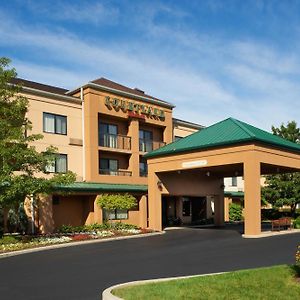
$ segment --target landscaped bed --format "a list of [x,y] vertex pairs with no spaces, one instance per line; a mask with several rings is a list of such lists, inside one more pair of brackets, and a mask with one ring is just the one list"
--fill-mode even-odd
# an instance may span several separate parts
[[6,235],[0,238],[0,253],[4,253],[14,251],[51,245],[57,244],[70,243],[76,241],[91,240],[122,236],[135,235],[152,232],[149,230],[139,228],[133,225],[121,223],[115,223],[113,224],[96,224],[81,226],[75,226],[64,225],[59,229],[57,233],[49,235],[40,235],[36,236],[15,234]]
[[272,267],[239,271],[217,275],[195,277],[187,279],[173,280],[165,282],[145,284],[119,289],[113,290],[113,294],[126,300],[137,299],[145,299],[149,300],[156,299],[224,299],[288,299],[299,299],[300,295],[300,283],[297,277],[299,274],[299,268],[286,265]]

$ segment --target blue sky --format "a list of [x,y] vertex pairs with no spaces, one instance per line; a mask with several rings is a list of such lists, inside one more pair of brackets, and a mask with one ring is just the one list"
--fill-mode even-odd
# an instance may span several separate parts
[[145,1],[141,0],[89,1],[55,1],[12,0],[2,1],[0,9],[0,56],[10,57],[20,77],[27,79],[71,89],[96,78],[104,77],[131,87],[137,87],[152,95],[175,104],[174,116],[183,119],[202,124],[208,125],[231,116],[268,130],[273,125],[278,126],[283,122],[294,120],[300,125],[300,17],[300,1],[211,0]]

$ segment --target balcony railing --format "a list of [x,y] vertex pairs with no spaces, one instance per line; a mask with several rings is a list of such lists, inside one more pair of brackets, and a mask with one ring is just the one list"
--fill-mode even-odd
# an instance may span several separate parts
[[129,150],[131,149],[131,137],[125,136],[125,135],[105,134],[101,134],[99,137],[99,146],[118,149]]
[[120,170],[101,169],[99,169],[99,174],[103,175],[120,176],[132,176],[132,172],[128,171]]
[[139,151],[144,152],[149,152],[157,149],[162,147],[167,143],[160,141],[156,141],[143,139],[139,139]]

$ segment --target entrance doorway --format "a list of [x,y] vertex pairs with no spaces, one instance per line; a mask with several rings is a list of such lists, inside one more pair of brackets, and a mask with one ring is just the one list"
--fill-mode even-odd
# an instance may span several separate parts
[[201,220],[207,219],[207,201],[206,197],[191,197],[192,205],[192,223],[195,223]]
[[177,197],[167,196],[163,196],[162,199],[162,223],[163,227],[169,226],[173,226],[180,225],[180,218],[179,218],[177,209],[178,201]]

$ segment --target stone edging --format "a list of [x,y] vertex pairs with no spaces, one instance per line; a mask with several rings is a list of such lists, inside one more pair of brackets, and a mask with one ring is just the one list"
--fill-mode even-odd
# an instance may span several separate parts
[[198,277],[208,276],[217,275],[228,273],[229,272],[220,272],[216,273],[203,274],[195,275],[183,276],[175,277],[161,278],[157,279],[143,280],[129,282],[115,285],[110,287],[106,289],[102,292],[102,300],[122,300],[122,298],[120,298],[112,294],[112,290],[119,288],[123,288],[138,285],[146,284],[151,283],[155,283],[169,281],[181,279],[185,279],[189,278]]
[[70,247],[74,246],[90,244],[97,243],[114,241],[119,240],[138,238],[148,237],[165,234],[165,230],[161,232],[157,232],[140,234],[125,236],[106,238],[100,239],[96,239],[81,241],[73,242],[58,244],[50,245],[27,249],[14,251],[3,253],[0,254],[0,259],[3,258],[29,253],[44,251],[54,249]]
[[261,234],[257,235],[247,235],[243,234],[242,237],[245,238],[249,239],[250,238],[254,239],[261,238],[271,237],[285,235],[291,234],[300,233],[300,229],[292,229],[290,230],[274,231],[270,231],[262,232]]

